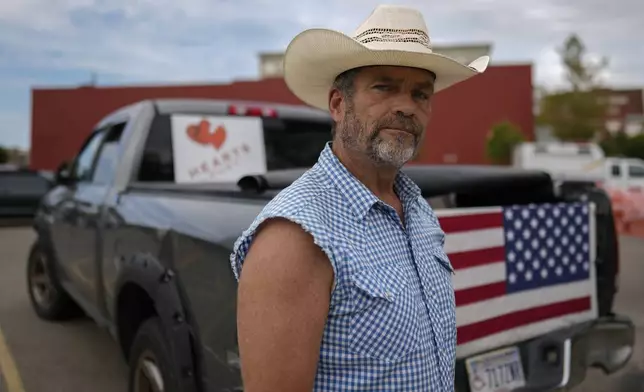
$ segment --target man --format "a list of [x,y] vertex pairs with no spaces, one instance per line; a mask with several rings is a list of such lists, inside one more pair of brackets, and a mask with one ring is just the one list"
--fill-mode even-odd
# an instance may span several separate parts
[[352,37],[324,29],[307,30],[293,39],[284,58],[285,81],[296,96],[311,105],[329,111],[335,123],[332,140],[321,153],[318,163],[270,202],[236,243],[230,260],[238,280],[238,333],[243,382],[246,392],[283,391],[453,391],[456,336],[454,295],[451,283],[452,268],[443,249],[444,235],[434,214],[416,185],[398,169],[415,156],[424,139],[434,93],[483,72],[487,65],[487,56],[467,66],[431,51],[425,23],[420,12],[406,7],[378,6]]

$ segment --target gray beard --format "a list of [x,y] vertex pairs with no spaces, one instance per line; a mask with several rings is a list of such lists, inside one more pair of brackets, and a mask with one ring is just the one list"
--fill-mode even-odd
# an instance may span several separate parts
[[338,128],[339,138],[345,148],[354,151],[364,153],[376,166],[383,167],[391,167],[399,169],[416,156],[418,148],[419,140],[417,137],[413,145],[406,145],[404,137],[400,136],[390,140],[381,138],[378,131],[374,134],[369,133],[365,124],[361,123],[355,116],[352,110],[348,110],[344,122]]

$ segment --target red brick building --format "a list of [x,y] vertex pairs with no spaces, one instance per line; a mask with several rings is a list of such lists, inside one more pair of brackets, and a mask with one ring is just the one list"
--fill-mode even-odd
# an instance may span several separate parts
[[[87,135],[101,118],[115,109],[140,100],[154,98],[197,98],[246,99],[293,104],[302,104],[288,89],[281,77],[254,81],[242,81],[224,85],[123,87],[89,87],[50,89],[33,89],[32,94],[32,117],[30,165],[34,169],[53,170],[63,161],[73,157]],[[434,101],[433,114],[422,154],[417,161],[421,163],[444,163],[477,164],[486,163],[485,150],[486,137],[492,126],[507,119],[517,125],[529,140],[534,140],[532,65],[491,65],[485,73],[437,94]]]

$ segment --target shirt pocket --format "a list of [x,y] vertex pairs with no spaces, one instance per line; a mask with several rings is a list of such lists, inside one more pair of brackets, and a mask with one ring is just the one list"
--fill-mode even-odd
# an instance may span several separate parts
[[455,295],[453,283],[453,276],[454,270],[447,255],[444,252],[440,251],[432,254],[433,261],[439,265],[439,273],[437,278],[434,282],[434,286],[436,290],[436,297],[437,306],[440,311],[439,314],[443,317],[435,321],[440,324],[441,334],[441,342],[444,346],[440,348],[454,350],[456,344],[457,332],[457,327],[455,315]]
[[388,265],[384,266],[372,267],[359,271],[352,276],[353,289],[352,293],[353,309],[350,325],[350,346],[352,351],[360,355],[388,361],[394,361],[405,357],[418,348],[419,332],[418,310],[415,292],[411,289],[404,272],[395,266]]

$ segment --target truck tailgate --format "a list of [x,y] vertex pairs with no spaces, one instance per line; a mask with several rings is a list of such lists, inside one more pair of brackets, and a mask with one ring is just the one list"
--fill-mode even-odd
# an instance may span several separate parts
[[597,318],[596,280],[594,264],[595,256],[595,230],[594,207],[592,203],[560,203],[502,207],[445,209],[436,211],[445,234],[445,249],[455,270],[453,281],[455,292],[458,335],[457,357],[462,358],[480,352],[526,340],[567,326]]

